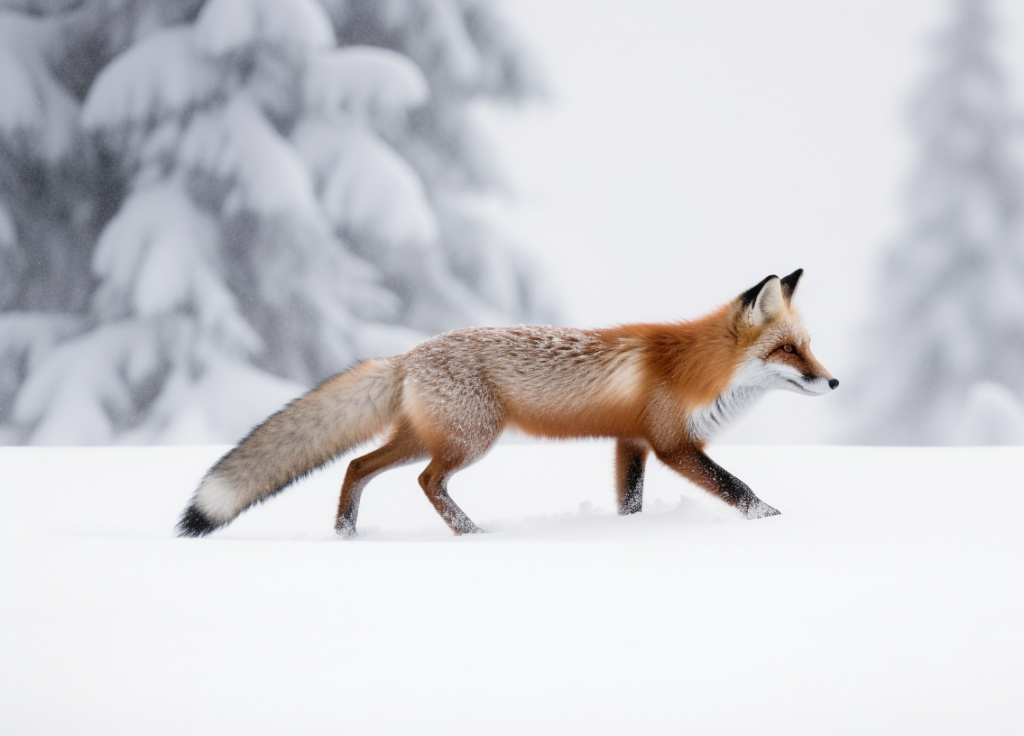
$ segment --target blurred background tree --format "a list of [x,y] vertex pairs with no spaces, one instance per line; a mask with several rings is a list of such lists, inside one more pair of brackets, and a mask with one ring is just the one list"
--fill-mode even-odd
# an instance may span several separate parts
[[231,442],[295,394],[362,358],[400,352],[429,334],[469,324],[551,321],[551,309],[534,268],[473,207],[474,194],[503,190],[501,176],[474,122],[473,109],[481,100],[517,103],[539,92],[539,80],[515,36],[487,2],[446,0],[0,0],[0,246],[0,441],[8,443]]
[[1003,77],[993,51],[993,26],[986,0],[956,0],[950,26],[934,40],[934,68],[919,89],[911,111],[912,127],[919,143],[919,155],[906,197],[907,232],[893,244],[883,265],[874,308],[875,318],[866,333],[863,352],[868,363],[859,383],[856,405],[861,422],[854,440],[872,444],[979,444],[1024,443],[1024,226],[1024,180],[1016,142],[1021,122],[1010,111]]

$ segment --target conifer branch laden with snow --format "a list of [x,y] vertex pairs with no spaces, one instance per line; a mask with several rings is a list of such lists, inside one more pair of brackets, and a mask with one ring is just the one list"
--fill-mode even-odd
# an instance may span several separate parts
[[[428,334],[463,325],[547,320],[551,317],[529,264],[461,204],[466,194],[495,186],[499,181],[468,114],[468,104],[481,97],[519,99],[536,88],[535,74],[490,4],[449,0],[408,0],[385,4],[361,0],[200,0],[168,5],[131,0],[118,7],[88,1],[0,11],[0,71],[14,102],[0,110],[0,339],[0,441],[54,443],[232,441],[285,400],[361,358],[402,351]],[[27,342],[22,327],[30,315],[47,337]],[[25,254],[42,250],[52,263],[40,272]],[[46,208],[32,201],[40,181],[49,188]]]
[[[935,39],[936,64],[915,97],[911,120],[921,150],[906,198],[907,230],[889,249],[875,303],[877,312],[864,353],[872,358],[856,385],[859,428],[852,439],[870,444],[959,444],[1024,443],[1019,427],[1024,405],[1024,165],[1015,155],[1015,136],[1020,136],[1019,119],[1010,109],[1002,75],[991,48],[993,27],[985,0],[957,0],[950,28]],[[992,431],[981,426],[979,417],[985,417]]]

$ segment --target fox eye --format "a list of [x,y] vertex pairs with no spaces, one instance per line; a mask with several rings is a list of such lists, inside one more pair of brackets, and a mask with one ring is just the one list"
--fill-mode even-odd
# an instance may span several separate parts
[[791,354],[795,353],[795,348],[793,345],[787,344],[782,346],[783,351],[787,353]]

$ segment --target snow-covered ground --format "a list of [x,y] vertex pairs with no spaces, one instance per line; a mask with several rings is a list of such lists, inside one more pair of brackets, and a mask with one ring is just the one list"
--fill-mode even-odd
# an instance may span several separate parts
[[652,462],[643,514],[623,519],[612,514],[610,444],[573,445],[503,444],[452,482],[452,495],[490,534],[453,539],[415,485],[416,468],[389,473],[375,480],[364,495],[359,540],[336,540],[330,527],[344,465],[337,465],[251,511],[210,539],[176,540],[171,529],[200,475],[224,448],[0,448],[0,733],[11,734],[443,733],[448,734],[1018,734],[1024,731],[1024,546],[1021,448],[932,449],[720,446],[710,453],[784,513],[777,518],[740,522]]

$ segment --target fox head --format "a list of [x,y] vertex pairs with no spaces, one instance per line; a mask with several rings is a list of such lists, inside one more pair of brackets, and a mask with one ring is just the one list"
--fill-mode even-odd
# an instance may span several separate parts
[[840,384],[814,356],[810,349],[810,338],[797,311],[790,305],[803,271],[799,269],[782,279],[774,275],[769,276],[734,300],[730,313],[733,329],[745,354],[736,377],[741,384],[764,389],[783,389],[806,395],[825,395]]

